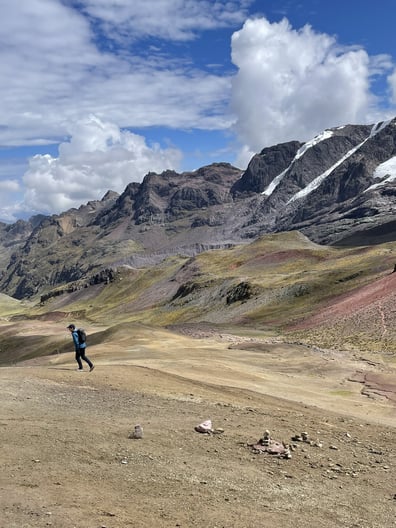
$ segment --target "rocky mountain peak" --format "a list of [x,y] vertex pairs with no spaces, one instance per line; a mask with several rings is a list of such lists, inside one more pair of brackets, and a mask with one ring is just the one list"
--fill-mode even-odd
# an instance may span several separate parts
[[[135,266],[153,265],[174,254],[191,256],[205,250],[243,243],[265,233],[298,230],[314,242],[322,244],[359,244],[396,239],[395,225],[396,167],[396,119],[371,125],[349,125],[326,130],[306,142],[292,141],[264,148],[253,157],[245,172],[227,163],[215,163],[191,172],[178,173],[171,170],[147,174],[141,183],[131,182],[120,195],[109,190],[101,200],[91,202],[61,214],[6,226],[0,224],[0,242],[2,249],[0,291],[21,298],[39,293],[56,285],[94,275],[121,263]],[[15,240],[11,248],[11,233]]]

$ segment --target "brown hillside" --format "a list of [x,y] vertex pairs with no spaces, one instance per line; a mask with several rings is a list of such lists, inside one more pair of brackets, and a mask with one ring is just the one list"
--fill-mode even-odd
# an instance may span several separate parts
[[289,328],[290,331],[296,335],[302,335],[311,342],[317,336],[321,335],[321,342],[338,348],[347,347],[358,350],[364,340],[365,351],[372,346],[373,351],[382,352],[396,355],[393,346],[396,335],[396,273],[386,275],[371,283],[357,288],[333,299],[315,313]]

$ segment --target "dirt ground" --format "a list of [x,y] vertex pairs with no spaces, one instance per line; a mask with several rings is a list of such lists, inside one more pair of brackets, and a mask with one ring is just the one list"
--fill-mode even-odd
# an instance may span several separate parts
[[[0,528],[52,527],[57,528],[156,528],[204,526],[210,528],[308,527],[389,528],[396,526],[395,436],[396,418],[395,402],[387,396],[394,390],[395,370],[378,358],[362,357],[275,342],[206,333],[194,337],[165,331],[142,330],[88,348],[96,370],[77,373],[73,353],[51,356],[0,369],[0,464]],[[251,449],[263,435],[269,429],[272,438],[292,445],[290,460]],[[196,433],[195,426],[209,418],[220,434]],[[141,424],[145,433],[142,439],[129,438],[136,424]],[[47,324],[46,331],[65,332],[63,323]],[[296,439],[302,432],[308,433],[308,442]]]

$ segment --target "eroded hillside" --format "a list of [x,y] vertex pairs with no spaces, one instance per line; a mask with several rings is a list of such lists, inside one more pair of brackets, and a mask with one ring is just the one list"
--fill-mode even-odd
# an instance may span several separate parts
[[396,244],[392,243],[360,248],[335,248],[314,244],[298,232],[262,236],[251,243],[220,250],[207,251],[190,258],[180,256],[168,258],[156,266],[136,269],[128,266],[120,266],[105,280],[94,283],[77,283],[67,289],[59,288],[43,300],[18,309],[22,317],[42,318],[55,313],[57,318],[74,318],[93,324],[114,325],[124,323],[139,323],[160,327],[178,328],[182,325],[211,325],[217,328],[228,327],[236,332],[253,333],[257,331],[292,342],[300,342],[327,348],[344,348],[392,354],[396,340],[393,291],[396,281],[396,276],[393,272],[395,258]]

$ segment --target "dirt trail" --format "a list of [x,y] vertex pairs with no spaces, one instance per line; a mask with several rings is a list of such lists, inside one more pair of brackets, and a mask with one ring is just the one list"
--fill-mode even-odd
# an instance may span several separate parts
[[[395,408],[382,396],[370,398],[361,394],[361,384],[346,381],[346,375],[357,366],[375,373],[375,366],[349,358],[345,368],[345,357],[292,349],[276,343],[232,343],[218,336],[197,340],[163,331],[149,335],[137,335],[126,344],[121,340],[90,347],[90,355],[97,366],[92,373],[77,373],[72,354],[46,357],[19,366],[0,369],[0,461],[1,465],[0,482],[1,528],[55,527],[60,528],[159,528],[204,526],[208,528],[258,528],[267,525],[289,528],[312,526],[319,528],[349,527],[386,528],[396,527],[395,448]],[[273,438],[295,446],[290,460],[253,452],[248,445],[257,442],[267,428]],[[195,432],[194,427],[205,419],[211,419],[215,428],[225,429],[221,435],[205,435]],[[129,436],[137,422],[144,427],[144,439],[134,441]],[[292,441],[292,437],[305,431],[313,442]],[[315,392],[318,396],[315,405],[311,405]]]

